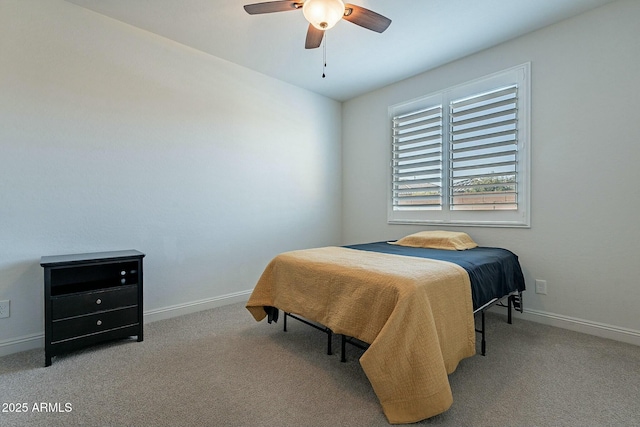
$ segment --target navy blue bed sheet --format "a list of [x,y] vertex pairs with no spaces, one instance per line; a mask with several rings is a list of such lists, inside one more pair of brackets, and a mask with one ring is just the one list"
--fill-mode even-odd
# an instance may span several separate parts
[[525,281],[517,255],[504,248],[481,247],[460,251],[420,248],[409,247],[390,244],[386,242],[369,243],[343,246],[352,249],[371,251],[397,255],[427,258],[455,263],[465,269],[469,274],[472,290],[472,297],[474,310],[482,306],[494,298],[501,298],[514,291],[525,291]]

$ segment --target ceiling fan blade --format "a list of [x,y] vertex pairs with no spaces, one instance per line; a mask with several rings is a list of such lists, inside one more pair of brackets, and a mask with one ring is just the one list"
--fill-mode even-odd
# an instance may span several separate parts
[[316,28],[312,25],[310,23],[307,32],[305,45],[305,49],[312,49],[317,48],[321,45],[324,35],[324,31]]
[[365,8],[350,4],[345,4],[345,14],[342,18],[355,24],[376,32],[381,33],[385,31],[388,28],[392,21],[388,18],[384,16]]
[[244,7],[245,11],[250,14],[262,14],[267,13],[280,12],[298,9],[302,7],[302,3],[292,1],[288,0],[282,1],[275,1],[258,3],[246,5]]

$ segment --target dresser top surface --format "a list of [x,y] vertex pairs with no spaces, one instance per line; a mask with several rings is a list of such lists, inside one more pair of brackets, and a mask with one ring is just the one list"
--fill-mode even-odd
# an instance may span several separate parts
[[41,257],[40,265],[44,267],[50,266],[63,265],[96,261],[116,261],[120,259],[131,258],[143,258],[145,254],[136,250],[130,249],[132,250],[125,250],[87,253],[45,256]]

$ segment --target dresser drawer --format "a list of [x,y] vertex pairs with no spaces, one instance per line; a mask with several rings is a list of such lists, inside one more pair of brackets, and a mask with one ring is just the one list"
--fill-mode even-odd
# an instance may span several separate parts
[[102,332],[138,323],[138,306],[133,307],[103,312],[56,321],[52,322],[51,341],[56,342],[68,339]]
[[51,298],[52,319],[55,320],[87,314],[129,306],[136,305],[138,300],[138,287],[135,285],[131,285],[96,291],[73,294]]

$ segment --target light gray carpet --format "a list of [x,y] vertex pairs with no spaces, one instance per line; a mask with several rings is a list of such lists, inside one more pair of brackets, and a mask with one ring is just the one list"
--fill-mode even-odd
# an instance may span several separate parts
[[[43,350],[33,350],[0,358],[0,403],[27,403],[27,413],[0,413],[0,426],[381,426],[388,425],[373,391],[357,360],[360,350],[348,346],[349,362],[340,364],[338,339],[334,341],[334,356],[325,355],[326,335],[292,319],[288,333],[283,333],[281,321],[278,325],[255,322],[241,303],[145,325],[145,342],[124,340],[54,358],[53,365],[45,369]],[[449,411],[417,424],[453,426],[587,426],[640,425],[640,347],[515,319],[509,326],[501,314],[489,314],[488,319],[488,354],[464,360],[450,378],[455,403]],[[57,411],[70,404],[71,412],[38,412],[32,407],[40,402]]]

